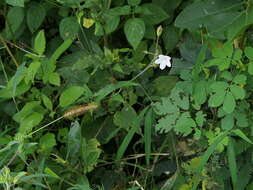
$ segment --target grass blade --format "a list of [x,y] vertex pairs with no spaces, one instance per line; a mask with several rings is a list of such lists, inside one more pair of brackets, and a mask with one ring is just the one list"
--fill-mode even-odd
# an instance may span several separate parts
[[144,142],[145,146],[146,162],[148,166],[150,163],[151,146],[151,132],[153,120],[153,111],[151,107],[147,112],[146,116],[145,114],[144,130]]
[[235,189],[236,189],[237,181],[237,170],[236,157],[233,144],[234,143],[232,137],[230,137],[227,151],[228,161],[229,168],[232,181],[233,187]]

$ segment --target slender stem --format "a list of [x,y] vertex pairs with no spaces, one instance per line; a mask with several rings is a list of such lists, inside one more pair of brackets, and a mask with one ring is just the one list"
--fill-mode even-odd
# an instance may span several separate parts
[[0,40],[3,44],[11,58],[16,66],[17,68],[19,65],[12,53],[4,39],[0,33]]
[[34,134],[43,129],[56,122],[63,118],[63,116],[62,116],[58,118],[49,123],[34,131],[27,135],[29,137]]

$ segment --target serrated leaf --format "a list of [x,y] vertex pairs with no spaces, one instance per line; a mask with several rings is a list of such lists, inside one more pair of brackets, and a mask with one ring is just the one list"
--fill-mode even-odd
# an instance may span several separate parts
[[136,49],[139,44],[143,38],[145,33],[145,25],[144,21],[140,18],[131,18],[127,20],[124,26],[124,32],[128,41],[133,48]]
[[67,88],[69,89],[64,90],[60,97],[60,105],[61,107],[65,107],[73,103],[83,94],[84,90],[84,88],[79,86],[73,86],[71,87]]
[[226,115],[221,121],[221,126],[223,130],[229,130],[233,128],[234,126],[234,118],[232,114],[228,114],[230,115]]
[[34,32],[39,28],[43,21],[46,15],[46,11],[44,7],[41,4],[37,3],[33,2],[35,3],[32,3],[30,7],[29,7],[27,11],[27,15],[26,19],[29,30],[33,33]]
[[170,98],[164,98],[160,99],[163,101],[159,102],[156,102],[154,105],[154,111],[159,115],[163,115],[172,113],[179,112],[179,110],[177,106],[171,102]]
[[196,124],[195,122],[191,117],[189,112],[185,112],[181,114],[177,122],[176,121],[175,131],[180,133],[184,136],[185,136],[189,135],[192,131],[195,126],[196,128]]
[[174,102],[174,104],[185,110],[188,110],[189,108],[189,99],[188,95],[181,89],[176,87],[171,91],[171,95],[170,96],[171,98]]
[[211,95],[209,99],[208,104],[210,107],[217,107],[221,105],[222,105],[223,102],[225,97],[226,92],[225,91],[222,91],[218,92],[214,94]]
[[205,115],[202,111],[198,111],[196,114],[196,119],[195,119],[198,126],[202,127],[204,123],[206,120],[205,116],[206,118],[206,113]]
[[247,57],[251,60],[253,60],[253,48],[251,47],[245,47],[244,52]]
[[45,51],[46,43],[45,35],[43,30],[40,30],[42,31],[38,31],[40,32],[36,35],[34,43],[34,49],[39,55],[43,55],[44,51]]
[[235,108],[236,104],[235,99],[232,93],[228,91],[226,94],[225,99],[224,97],[223,110],[228,114],[229,114],[233,112]]
[[79,30],[79,25],[76,18],[74,17],[66,17],[62,19],[59,26],[60,36],[61,36],[63,40],[69,40],[67,39],[73,40],[77,37]]
[[176,121],[177,120],[179,116],[179,112],[175,112],[177,113],[174,113],[167,115],[159,120],[157,126],[156,124],[155,130],[161,133],[166,133],[173,129],[175,127]]
[[242,88],[236,85],[230,85],[230,90],[234,96],[236,100],[237,99],[244,99],[245,95],[245,90]]

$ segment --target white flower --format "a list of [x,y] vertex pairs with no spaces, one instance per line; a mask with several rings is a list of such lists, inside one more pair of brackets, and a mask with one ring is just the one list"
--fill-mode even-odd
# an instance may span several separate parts
[[165,69],[166,65],[167,67],[171,67],[171,57],[169,56],[161,55],[160,54],[156,60],[155,59],[155,64],[159,64],[159,66],[161,70]]

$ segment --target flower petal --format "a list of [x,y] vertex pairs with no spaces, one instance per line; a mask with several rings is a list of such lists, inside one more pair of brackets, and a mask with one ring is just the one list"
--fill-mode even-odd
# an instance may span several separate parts
[[167,64],[161,63],[160,65],[160,69],[163,70],[165,69],[166,65]]

